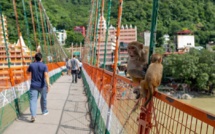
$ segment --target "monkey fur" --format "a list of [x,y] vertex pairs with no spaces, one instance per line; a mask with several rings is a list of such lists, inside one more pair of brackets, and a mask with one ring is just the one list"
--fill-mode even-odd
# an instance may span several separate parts
[[161,84],[162,75],[163,71],[162,59],[162,55],[158,54],[153,54],[151,58],[151,63],[148,68],[146,72],[145,79],[140,82],[141,89],[140,92],[140,96],[143,97],[145,93],[147,99],[143,106],[146,108],[146,107],[151,100],[154,92],[157,87]]
[[140,81],[144,79],[145,76],[145,72],[143,70],[147,68],[148,60],[148,47],[146,47],[142,44],[136,41],[129,43],[127,49],[129,57],[127,67],[127,71],[133,82],[137,82],[140,83]]

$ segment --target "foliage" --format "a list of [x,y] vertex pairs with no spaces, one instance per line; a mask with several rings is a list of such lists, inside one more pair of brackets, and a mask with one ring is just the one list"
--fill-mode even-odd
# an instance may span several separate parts
[[[214,0],[204,0],[206,1],[198,0],[167,0],[160,0],[159,3],[158,17],[157,28],[157,35],[156,37],[159,45],[163,42],[162,36],[165,34],[169,34],[171,37],[175,35],[177,31],[184,29],[190,29],[195,34],[195,38],[196,44],[203,46],[210,41],[215,41],[215,4]],[[83,26],[87,27],[90,12],[91,4],[91,0],[42,0],[47,13],[53,25],[54,26],[59,29],[65,29],[68,31],[73,31],[72,29],[76,26]],[[123,4],[122,25],[131,24],[137,26],[138,32],[138,40],[143,41],[142,34],[144,30],[150,30],[152,9],[152,0],[124,0]],[[12,0],[1,0],[0,3],[2,5],[4,14],[8,17],[8,24],[9,38],[11,42],[17,41],[17,33],[15,23],[15,17],[13,11]],[[26,39],[25,25],[24,20],[22,5],[22,0],[17,0],[17,11],[18,11],[20,27],[23,35]],[[111,20],[111,25],[116,25],[116,22],[118,14],[117,9],[118,5],[118,1],[112,1]],[[29,6],[27,0],[25,0],[28,18],[31,31],[31,39],[33,42],[33,36],[31,18]],[[107,18],[107,2],[105,2],[105,18]],[[36,25],[36,19],[35,22]]]
[[163,62],[164,66],[164,72],[165,76],[171,76],[175,78],[176,79],[180,79],[182,83],[190,84],[192,88],[202,89],[206,89],[208,90],[210,85],[215,85],[215,53],[204,50],[199,51],[199,50],[192,49],[189,53],[184,54],[180,55],[173,54],[166,57]]
[[71,42],[74,44],[79,44],[79,46],[81,42],[83,45],[84,38],[81,33],[77,33],[72,31],[68,31],[67,34],[67,36],[66,45],[64,46],[69,47],[71,46]]
[[215,46],[214,47],[213,45],[212,50],[215,51]]

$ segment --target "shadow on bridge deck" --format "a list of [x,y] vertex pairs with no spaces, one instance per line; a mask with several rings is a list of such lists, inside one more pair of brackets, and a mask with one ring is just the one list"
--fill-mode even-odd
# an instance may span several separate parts
[[47,98],[48,100],[48,106],[49,114],[45,116],[41,114],[40,104],[38,100],[38,104],[36,121],[33,123],[29,122],[31,117],[29,108],[27,109],[24,114],[9,127],[3,134],[15,134],[13,133],[20,134],[93,134],[93,130],[90,127],[90,117],[88,112],[88,108],[87,99],[84,92],[83,84],[82,79],[79,79],[78,83],[75,84],[71,83],[73,77],[65,75],[58,79],[52,86]]

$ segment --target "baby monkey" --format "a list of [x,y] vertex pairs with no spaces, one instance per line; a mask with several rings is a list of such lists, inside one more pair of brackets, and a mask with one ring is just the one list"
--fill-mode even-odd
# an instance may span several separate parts
[[140,95],[142,98],[145,94],[147,98],[147,99],[145,103],[143,105],[145,108],[151,100],[154,92],[157,87],[161,84],[162,75],[163,71],[162,59],[162,55],[158,54],[153,54],[151,57],[151,63],[148,68],[146,72],[145,79],[141,81],[140,86],[141,86]]

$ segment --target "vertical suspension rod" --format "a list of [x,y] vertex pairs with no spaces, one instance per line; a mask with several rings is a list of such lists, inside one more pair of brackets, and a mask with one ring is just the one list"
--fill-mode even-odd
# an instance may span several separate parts
[[97,18],[101,21],[98,23],[99,27],[99,33],[98,37],[99,35],[98,42],[98,47],[97,60],[96,67],[100,68],[99,67],[100,61],[100,52],[101,38],[103,30],[102,27],[102,20],[103,16],[104,4],[104,0],[102,0],[100,14],[101,14],[100,18]]
[[149,60],[148,64],[150,64],[151,60],[150,62],[150,58],[154,51],[155,44],[155,40],[156,40],[154,36],[154,35],[156,32],[157,19],[158,7],[158,0],[153,0],[153,4],[152,17],[151,27],[150,40],[150,46],[149,51],[148,62]]
[[97,18],[98,14],[98,1],[100,0],[96,0],[96,12],[94,24],[94,29],[93,38],[92,51],[92,58],[91,65],[95,64],[94,63],[94,54],[95,56],[94,52],[95,54],[95,48],[94,50],[95,46],[95,44],[96,36],[95,38],[96,34],[96,30],[97,22],[96,24],[98,17]]
[[41,30],[40,26],[38,14],[37,4],[37,0],[34,0],[35,11],[36,15],[37,23],[38,29],[37,27],[39,37],[39,41],[41,41],[37,44],[41,46],[42,51],[41,51],[43,54],[44,50],[43,46],[44,45],[40,44],[42,39],[41,40],[42,36],[41,38],[41,33],[40,28]]
[[116,40],[115,54],[113,55],[115,55],[114,60],[114,65],[113,78],[112,76],[113,80],[113,85],[112,89],[113,93],[113,98],[111,100],[111,104],[115,103],[114,102],[115,97],[116,93],[116,78],[117,70],[118,58],[119,42],[120,32],[121,24],[122,10],[123,0],[119,0],[118,15],[117,25]]
[[31,0],[29,2],[31,15],[32,23],[33,27],[34,39],[36,46],[37,49],[38,45],[36,34],[36,30],[35,26],[34,17],[32,6]]
[[104,55],[103,58],[104,56],[103,63],[103,68],[105,69],[106,60],[107,46],[108,39],[109,35],[109,30],[110,20],[111,6],[112,0],[109,0],[108,7],[108,12],[106,26],[105,42],[105,44],[104,48],[105,46],[104,51]]
[[[60,44],[58,40],[57,39],[58,45],[56,46],[60,47],[60,49],[63,53],[66,58],[67,56],[65,52]],[[51,29],[53,29],[53,28],[49,19],[48,18],[48,22],[50,25]],[[44,6],[43,6],[42,2],[40,2],[41,4],[42,9],[45,10]],[[46,17],[47,19],[48,17],[48,16],[45,11],[44,13]],[[54,37],[58,38],[57,37],[55,33],[54,34],[53,32]]]
[[24,59],[24,55],[22,46],[21,37],[20,29],[18,21],[18,16],[16,8],[16,4],[15,0],[13,0],[13,4],[16,21],[16,25],[18,34],[18,37],[20,45],[21,50],[22,62],[24,77],[24,79],[27,80],[26,70],[24,68],[24,63],[25,65]]
[[98,0],[98,6],[97,11],[98,13],[97,14],[96,27],[95,35],[96,37],[94,39],[95,44],[94,47],[94,59],[93,57],[94,60],[93,65],[95,65],[95,59],[97,58],[96,55],[96,53],[98,57],[97,49],[98,39],[98,30],[99,26],[100,14],[100,1],[102,0]]
[[92,19],[94,7],[94,0],[92,0],[91,3],[92,6],[91,7],[90,16],[87,29],[87,34],[85,38],[84,54],[84,61],[88,61],[88,58],[87,60],[89,52],[90,48],[89,49],[90,45],[90,42],[91,44],[90,40],[92,25]]
[[43,38],[44,44],[44,49],[45,53],[44,53],[46,58],[44,58],[48,63],[47,56],[47,52],[48,52],[46,43],[46,39],[45,35],[46,37],[45,33],[43,21],[42,13],[41,9],[42,11],[41,6],[41,5],[39,1],[38,2],[38,6],[40,14],[40,17],[42,29]]
[[97,3],[96,5],[97,1],[96,3],[97,0],[93,0],[92,7],[91,13],[92,11],[92,13],[90,25],[89,38],[90,43],[89,47],[90,51],[89,49],[90,53],[90,62],[92,66],[92,60],[93,62],[92,58],[93,60],[92,56],[93,58],[93,50],[94,52],[93,45],[94,47],[93,41],[94,27],[93,27],[95,24],[94,25],[95,21],[94,19],[96,19],[96,7]]
[[32,48],[30,38],[29,26],[26,13],[25,1],[23,0],[22,1],[24,13],[24,16],[26,25],[28,40],[28,46],[30,49],[31,57],[31,61],[33,61],[32,56]]
[[114,69],[112,77],[112,92],[109,103],[109,110],[110,114],[108,115],[107,124],[107,129],[110,130],[110,126],[112,111],[112,109],[116,95],[116,80],[117,82],[116,76],[118,57],[119,40],[120,34],[121,19],[122,15],[122,10],[123,0],[119,0],[118,14],[117,25],[116,39],[115,54],[114,61],[114,65],[113,69]]

